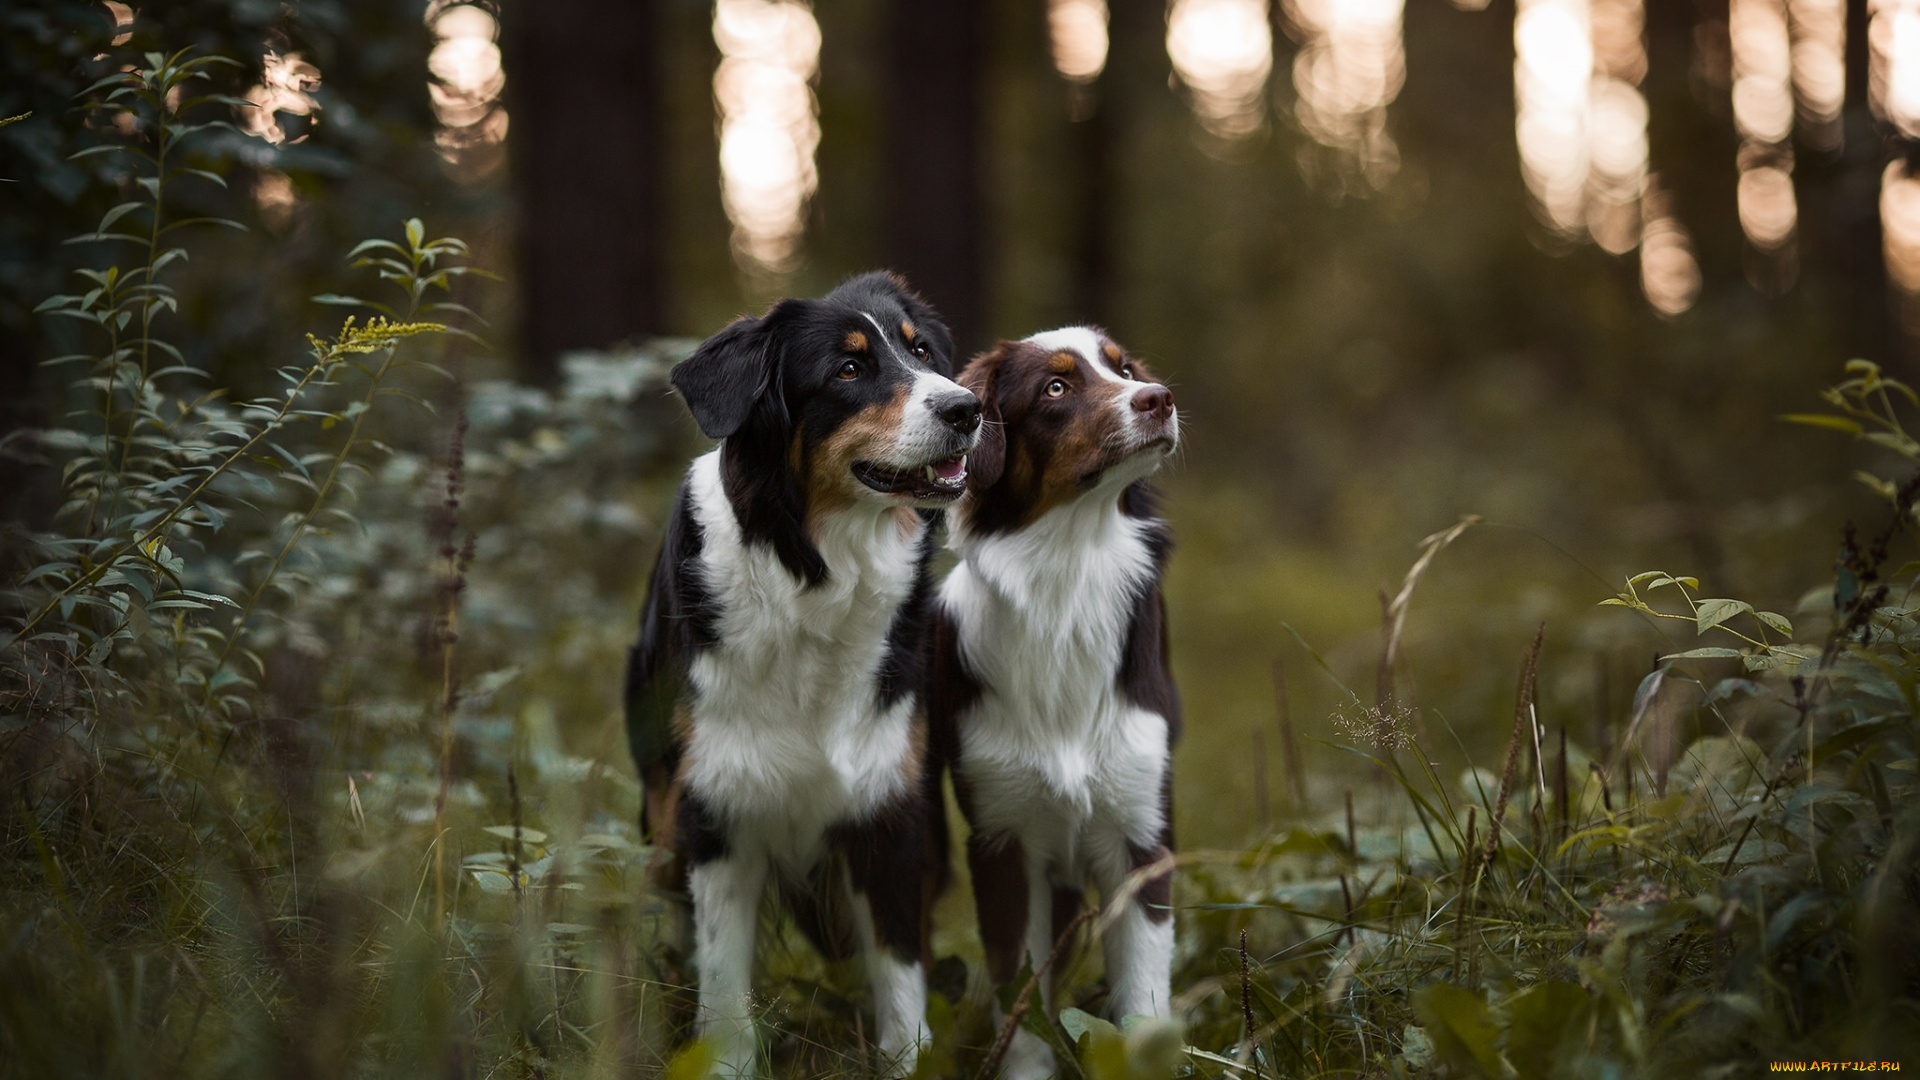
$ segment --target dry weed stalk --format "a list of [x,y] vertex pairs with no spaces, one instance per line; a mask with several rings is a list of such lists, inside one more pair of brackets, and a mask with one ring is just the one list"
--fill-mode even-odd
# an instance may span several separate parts
[[[1395,696],[1394,673],[1399,662],[1406,621],[1415,588],[1438,554],[1483,519],[1477,515],[1467,515],[1450,527],[1426,536],[1419,544],[1420,553],[1404,577],[1400,590],[1389,599],[1384,587],[1380,591],[1383,623],[1383,643],[1376,673],[1376,711],[1384,715],[1392,713]],[[1425,731],[1415,733],[1420,752],[1425,752]],[[1411,713],[1414,724],[1421,724],[1417,710]]]
[[1283,763],[1287,773],[1291,796],[1296,810],[1305,809],[1307,796],[1300,751],[1294,726],[1292,721],[1283,659],[1275,658],[1271,668],[1277,712],[1279,717]]
[[1530,724],[1539,657],[1543,643],[1545,626],[1542,621],[1525,656],[1518,682],[1514,720],[1505,754],[1499,791],[1490,819],[1487,835],[1475,877],[1482,877],[1497,853],[1502,824],[1516,777],[1523,725]]
[[445,844],[446,839],[445,808],[450,793],[454,718],[459,704],[460,682],[454,672],[454,656],[458,635],[458,600],[466,585],[466,575],[474,555],[475,537],[470,531],[457,549],[452,540],[458,527],[458,512],[464,487],[464,441],[468,426],[467,414],[462,409],[450,442],[443,504],[430,523],[430,530],[440,542],[439,554],[445,565],[445,577],[437,590],[434,644],[438,647],[441,670],[439,784],[434,806],[435,927],[444,929],[446,912]]

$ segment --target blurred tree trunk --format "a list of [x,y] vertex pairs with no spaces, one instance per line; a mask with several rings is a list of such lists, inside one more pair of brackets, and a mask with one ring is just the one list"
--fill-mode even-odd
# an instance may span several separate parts
[[988,234],[980,167],[986,4],[975,0],[889,0],[885,24],[886,96],[882,145],[885,256],[938,311],[955,333],[958,360],[985,346],[985,271]]
[[1075,260],[1077,296],[1085,318],[1101,324],[1123,342],[1143,340],[1139,327],[1129,325],[1119,302],[1123,289],[1121,264],[1131,200],[1126,189],[1127,167],[1147,135],[1151,110],[1167,96],[1171,66],[1165,49],[1166,0],[1109,0],[1109,47],[1106,66],[1091,88],[1095,95],[1092,115],[1078,125],[1085,128],[1080,145],[1084,152],[1081,233]]
[[1913,145],[1873,118],[1870,103],[1869,3],[1848,3],[1846,11],[1844,142],[1838,171],[1841,175],[1829,198],[1839,223],[1839,253],[1830,272],[1845,282],[1843,298],[1852,310],[1836,322],[1848,357],[1868,357],[1891,365],[1898,357],[1912,358],[1912,343],[1903,341],[1896,293],[1887,274],[1878,196],[1888,148],[1907,157],[1910,170],[1917,163]]
[[504,6],[504,57],[512,125],[512,164],[518,204],[518,265],[522,303],[521,334],[526,374],[539,383],[556,380],[558,355],[573,349],[603,348],[622,340],[666,331],[666,283],[663,263],[662,156],[666,142],[659,105],[658,54],[659,0],[519,0]]
[[1074,92],[1084,95],[1077,104],[1086,111],[1072,118],[1070,130],[1075,155],[1078,185],[1074,209],[1072,319],[1105,326],[1111,316],[1114,179],[1119,170],[1113,135],[1117,104],[1104,100],[1112,80],[1108,68],[1086,86]]

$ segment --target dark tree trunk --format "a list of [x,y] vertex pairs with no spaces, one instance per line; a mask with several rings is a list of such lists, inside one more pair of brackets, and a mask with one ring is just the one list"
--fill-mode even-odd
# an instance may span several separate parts
[[1071,127],[1079,187],[1076,200],[1072,259],[1074,319],[1104,326],[1111,317],[1113,180],[1119,166],[1114,153],[1113,125],[1117,106],[1101,99],[1110,77],[1104,72],[1084,89],[1087,112],[1073,119]]
[[889,0],[885,37],[887,96],[882,145],[886,259],[938,310],[954,332],[959,359],[984,346],[987,221],[981,175],[982,80],[987,4],[974,0]]
[[1138,154],[1153,152],[1145,146],[1155,109],[1165,104],[1171,70],[1165,47],[1166,5],[1163,0],[1109,0],[1109,48],[1106,66],[1091,88],[1096,95],[1092,116],[1079,124],[1087,129],[1081,136],[1084,155],[1080,231],[1076,254],[1077,300],[1083,307],[1082,316],[1105,327],[1123,342],[1142,340],[1139,326],[1129,324],[1120,299],[1124,288],[1122,264],[1130,209],[1137,206],[1127,184],[1128,162]]
[[1903,343],[1897,303],[1884,260],[1883,233],[1879,210],[1882,170],[1892,154],[1905,154],[1910,172],[1918,165],[1911,142],[1888,136],[1894,129],[1873,119],[1870,102],[1869,4],[1849,2],[1846,11],[1844,142],[1829,203],[1836,208],[1838,250],[1829,270],[1843,291],[1842,302],[1852,309],[1839,322],[1847,357],[1866,357],[1891,366],[1904,355],[1911,360],[1911,343]]
[[666,143],[657,82],[659,0],[519,0],[504,6],[504,36],[514,181],[518,198],[518,262],[522,303],[522,339],[527,374],[538,382],[555,380],[559,354],[573,349],[603,348],[625,339],[666,332],[661,156]]

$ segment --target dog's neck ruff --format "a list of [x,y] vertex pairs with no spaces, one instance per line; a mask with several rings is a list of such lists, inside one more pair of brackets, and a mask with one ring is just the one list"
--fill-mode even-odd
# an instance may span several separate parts
[[[963,559],[941,588],[941,604],[956,625],[961,660],[981,687],[981,697],[960,730],[967,778],[994,790],[977,799],[989,819],[1006,809],[1011,818],[1036,808],[1035,797],[1079,815],[1118,812],[1130,836],[1151,837],[1159,826],[1152,797],[1144,807],[1131,807],[1137,790],[1157,791],[1157,772],[1167,753],[1167,722],[1126,699],[1118,679],[1134,611],[1158,572],[1153,537],[1160,523],[1127,515],[1113,492],[1095,491],[1050,512],[1022,530],[977,536],[958,526],[951,544]],[[1011,827],[1014,820],[985,823]]]
[[811,586],[786,567],[769,545],[745,541],[722,485],[718,450],[695,461],[688,481],[692,509],[706,537],[698,570],[713,598],[718,642],[696,654],[689,669],[694,689],[685,768],[689,787],[731,823],[730,838],[790,867],[805,868],[817,857],[831,824],[867,815],[905,794],[910,784],[912,695],[887,703],[878,690],[890,624],[913,587],[924,523],[906,531],[888,507],[856,507],[821,518],[815,541],[830,570],[825,580]]
[[1122,513],[1118,495],[1124,484],[1108,482],[1017,530],[979,534],[968,528],[965,519],[955,514],[949,547],[960,556],[969,586],[994,602],[996,619],[1009,618],[1067,631],[1096,633],[1107,646],[1103,651],[1117,666],[1119,641],[1104,642],[1106,635],[1123,633],[1133,601],[1157,570],[1148,538],[1151,523]]

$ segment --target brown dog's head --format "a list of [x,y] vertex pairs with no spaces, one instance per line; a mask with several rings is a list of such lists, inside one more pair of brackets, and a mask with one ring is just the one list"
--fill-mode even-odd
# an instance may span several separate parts
[[969,363],[957,380],[979,397],[984,406],[982,439],[969,458],[968,492],[957,507],[963,527],[976,534],[1015,530],[1027,526],[1051,510],[1095,492],[1114,497],[1128,485],[1151,474],[1178,446],[1179,424],[1171,390],[1097,328],[1071,326],[1000,345]]

